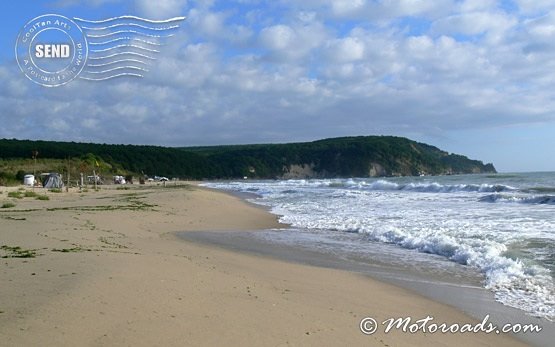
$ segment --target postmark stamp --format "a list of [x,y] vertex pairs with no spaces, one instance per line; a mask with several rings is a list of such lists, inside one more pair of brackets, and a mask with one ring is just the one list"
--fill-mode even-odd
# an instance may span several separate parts
[[185,17],[176,17],[163,20],[152,20],[130,15],[126,15],[98,20],[92,20],[75,17],[71,19],[57,14],[47,14],[35,18],[28,22],[19,33],[15,46],[15,54],[18,65],[27,78],[37,84],[47,87],[56,87],[64,85],[77,78],[89,81],[104,81],[116,78],[133,77],[143,77],[147,73],[152,62],[156,61],[162,47],[168,39],[175,35]]
[[55,87],[67,84],[78,76],[86,65],[88,54],[88,45],[86,36],[78,25],[72,20],[64,16],[56,14],[46,14],[35,18],[28,22],[19,33],[15,46],[15,52],[18,65],[27,78],[35,83],[47,87]]

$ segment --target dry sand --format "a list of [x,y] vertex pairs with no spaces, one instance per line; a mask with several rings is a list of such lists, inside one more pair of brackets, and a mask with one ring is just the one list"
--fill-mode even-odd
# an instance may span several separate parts
[[[174,233],[178,231],[211,230],[247,230],[280,227],[274,216],[233,196],[192,186],[170,187],[135,187],[130,190],[103,189],[98,192],[47,193],[51,200],[41,201],[30,198],[15,200],[7,197],[6,187],[0,197],[0,204],[14,200],[18,206],[0,210],[0,245],[36,250],[36,258],[0,258],[0,346],[315,346],[517,346],[522,344],[507,335],[466,334],[383,333],[381,329],[370,337],[359,332],[359,321],[366,316],[423,318],[430,314],[438,322],[475,324],[479,322],[453,308],[427,299],[408,291],[350,272],[301,265],[199,245],[178,239]],[[4,249],[0,255],[6,256],[14,253]]]

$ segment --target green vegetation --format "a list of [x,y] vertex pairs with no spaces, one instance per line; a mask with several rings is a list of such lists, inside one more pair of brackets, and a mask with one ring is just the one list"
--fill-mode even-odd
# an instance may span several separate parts
[[93,251],[90,249],[86,249],[79,247],[75,247],[71,248],[57,249],[52,249],[52,252],[60,252],[65,253],[78,252],[89,251]]
[[32,191],[25,191],[24,193],[24,197],[36,197],[34,198],[38,197],[38,194]]
[[20,181],[16,179],[15,175],[11,172],[0,171],[0,186],[12,186],[16,185],[20,183]]
[[35,192],[31,191],[27,191],[20,189],[17,191],[13,191],[8,193],[8,197],[19,199],[28,198],[34,198],[38,200],[49,200],[49,197],[45,195],[41,195]]
[[[464,156],[445,152],[435,147],[400,137],[382,136],[360,136],[328,139],[304,143],[246,145],[176,148],[149,146],[117,145],[38,141],[0,140],[0,186],[9,177],[15,178],[22,167],[33,167],[32,159],[28,159],[32,150],[39,150],[40,156],[37,166],[49,171],[64,172],[67,167],[74,167],[70,177],[78,177],[79,172],[91,173],[93,169],[103,174],[140,175],[140,173],[189,179],[260,178],[305,177],[350,177],[418,175],[423,174],[454,174],[496,172],[492,164],[484,165],[481,161],[471,160]],[[70,161],[63,158],[75,158]]]
[[13,198],[21,199],[25,196],[19,191],[13,191],[8,193],[8,197]]
[[1,252],[5,254],[0,257],[3,258],[33,258],[37,255],[35,250],[30,250],[22,249],[21,247],[17,246],[10,246],[4,245],[0,247],[0,249],[4,252]]
[[15,204],[10,202],[6,202],[5,204],[4,202],[0,208],[4,209],[11,208],[15,207],[17,205]]

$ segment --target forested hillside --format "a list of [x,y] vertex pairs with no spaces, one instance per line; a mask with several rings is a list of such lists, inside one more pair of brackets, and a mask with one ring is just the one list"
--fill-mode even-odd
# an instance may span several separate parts
[[435,147],[400,137],[380,136],[363,136],[328,139],[304,143],[241,145],[175,148],[152,146],[95,144],[88,143],[17,140],[0,139],[0,175],[12,174],[9,163],[15,160],[26,162],[30,165],[32,153],[38,151],[37,160],[45,162],[46,159],[70,160],[68,165],[79,166],[81,170],[89,170],[97,166],[103,168],[103,172],[118,174],[127,173],[197,179],[254,178],[301,178],[334,177],[401,176],[428,174],[451,174],[496,172],[492,164],[484,165],[481,161],[469,159],[465,156],[447,153]]

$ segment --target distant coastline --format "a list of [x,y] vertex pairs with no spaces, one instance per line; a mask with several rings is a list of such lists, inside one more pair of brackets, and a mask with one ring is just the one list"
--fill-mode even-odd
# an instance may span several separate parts
[[[0,140],[0,157],[4,162],[0,172],[0,186],[2,175],[7,180],[16,176],[17,172],[30,173],[37,169],[59,172],[68,172],[73,177],[84,172],[94,172],[107,175],[154,176],[185,179],[241,179],[245,178],[260,179],[384,177],[497,173],[493,164],[470,159],[463,155],[445,152],[436,147],[399,137],[385,136],[360,136],[327,139],[303,143],[236,145],[177,148],[135,145],[121,145],[6,139]],[[38,153],[33,162],[32,153]]]

